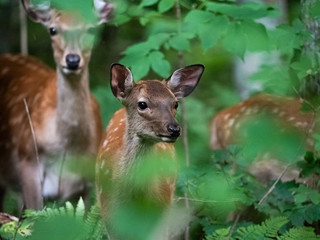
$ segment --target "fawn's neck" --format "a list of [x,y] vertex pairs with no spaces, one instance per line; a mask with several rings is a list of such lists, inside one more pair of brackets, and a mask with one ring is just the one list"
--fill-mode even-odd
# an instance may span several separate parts
[[123,146],[123,154],[120,161],[121,167],[120,171],[124,174],[131,169],[136,165],[139,164],[141,158],[147,155],[155,144],[155,142],[150,141],[143,139],[136,134],[134,130],[135,126],[134,127],[134,123],[130,122],[130,119],[127,119],[127,123],[126,130],[124,137]]
[[81,147],[86,147],[92,134],[90,127],[92,124],[93,119],[89,86],[88,69],[86,66],[81,74],[65,74],[59,69],[57,69],[57,125],[58,131],[61,137],[66,140],[65,146],[73,151],[74,150],[86,150]]

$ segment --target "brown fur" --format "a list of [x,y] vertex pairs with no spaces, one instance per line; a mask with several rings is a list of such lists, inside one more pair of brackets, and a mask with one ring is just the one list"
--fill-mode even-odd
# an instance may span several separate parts
[[[0,158],[0,204],[4,195],[4,188],[9,187],[22,192],[25,208],[41,209],[43,205],[42,195],[64,201],[76,194],[84,195],[87,187],[87,182],[81,174],[71,172],[64,164],[64,159],[68,163],[70,158],[86,158],[90,161],[97,152],[102,130],[99,107],[95,99],[90,95],[88,67],[90,59],[94,36],[87,30],[107,21],[113,5],[101,0],[94,0],[91,11],[97,22],[89,22],[77,12],[52,9],[44,5],[40,6],[27,0],[22,0],[23,5],[29,17],[36,22],[43,24],[51,35],[51,39],[56,68],[56,72],[33,57],[16,55],[5,55],[0,58],[0,92],[3,99],[0,104],[3,113],[0,118],[0,150],[3,154]],[[34,141],[24,103],[24,98],[27,103],[36,140]],[[35,145],[39,154],[39,161],[36,157]]]
[[[316,121],[314,112],[300,112],[302,101],[301,99],[280,97],[264,94],[260,94],[243,101],[236,105],[223,110],[214,117],[211,123],[211,140],[210,144],[213,149],[223,149],[232,144],[242,144],[246,142],[246,138],[243,138],[242,131],[244,127],[248,126],[249,121],[253,123],[261,114],[270,117],[276,121],[279,132],[283,132],[288,131],[297,133],[301,138],[302,146],[306,147],[306,149],[313,150],[313,145],[312,134],[315,130],[316,125]],[[250,172],[256,176],[264,182],[267,182],[276,179],[281,173],[285,167],[285,163],[278,160],[268,153],[260,153],[259,161],[257,161],[250,166]],[[282,179],[285,181],[295,179],[299,180],[299,170],[290,168]]]
[[[46,128],[47,118],[55,114],[57,106],[57,81],[56,72],[38,60],[30,56],[10,55],[8,54],[0,57],[0,64],[2,68],[2,72],[0,72],[0,83],[1,81],[0,93],[2,97],[0,104],[2,111],[0,118],[0,151],[2,155],[0,158],[0,173],[0,182],[2,186],[10,186],[17,190],[22,191],[21,173],[25,164],[20,165],[19,161],[35,162],[36,159],[33,140],[24,102],[26,98],[34,130],[36,134],[37,140],[41,141],[41,136],[37,135]],[[95,99],[91,96],[91,107],[94,118],[94,131],[91,137],[91,147],[83,149],[83,153],[89,152],[93,154],[97,151],[102,132],[99,107]],[[39,155],[55,154],[56,149],[51,149],[52,146],[47,146],[38,142],[37,145],[39,151]]]
[[[126,205],[141,199],[162,212],[169,208],[173,198],[177,173],[177,164],[175,158],[175,150],[173,145],[181,131],[175,118],[177,111],[177,101],[190,94],[197,84],[204,69],[203,65],[193,65],[175,71],[168,81],[151,80],[134,83],[130,70],[119,64],[114,64],[111,69],[111,88],[114,95],[121,100],[125,107],[116,112],[110,121],[100,146],[96,169],[97,196],[102,215],[111,233],[111,239],[117,235],[117,239],[130,239],[129,235],[117,232],[114,227],[113,220],[114,213]],[[152,176],[141,183],[135,171],[144,171],[142,167],[151,163],[156,169]],[[141,107],[140,103],[145,103],[145,107]],[[161,239],[167,239],[164,233]],[[167,169],[167,163],[171,166]],[[156,165],[160,163],[165,165]]]

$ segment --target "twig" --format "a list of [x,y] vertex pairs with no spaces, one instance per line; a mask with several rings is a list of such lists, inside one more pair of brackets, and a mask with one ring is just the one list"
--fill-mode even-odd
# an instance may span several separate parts
[[61,186],[62,176],[63,168],[65,161],[66,155],[66,151],[64,151],[62,160],[59,172],[58,188],[58,196],[60,196]]
[[25,16],[23,5],[21,1],[19,1],[19,9],[20,27],[20,50],[22,55],[28,55],[28,50],[27,27],[26,14]]
[[232,203],[237,202],[242,200],[240,199],[234,199],[226,201],[221,201],[211,200],[207,200],[192,198],[183,197],[179,197],[175,199],[175,201],[186,200],[194,202],[209,203]]
[[[27,115],[31,131],[33,139],[35,154],[35,155],[37,162],[39,171],[39,175],[41,188],[41,192],[42,193],[43,188],[43,178],[40,166],[40,163],[38,150],[36,137],[33,126],[29,110],[28,105],[26,99],[27,98],[24,98],[24,102],[25,108]],[[42,201],[43,201],[43,197],[42,197]],[[43,195],[41,194],[41,196]]]
[[276,185],[280,180],[283,176],[287,170],[291,165],[292,164],[288,164],[281,173],[273,184],[269,189],[266,194],[262,197],[258,204],[259,205],[261,205],[265,200],[272,192],[274,189]]
[[[185,104],[184,100],[182,100],[181,103],[182,126],[183,143],[185,152],[185,163],[187,168],[191,167],[190,166],[190,162],[189,147],[188,143],[187,126]],[[182,33],[181,32],[181,11],[180,0],[176,0],[176,6],[175,4],[176,12],[176,16],[178,23],[178,34]],[[178,62],[179,68],[183,67],[184,63],[183,55],[182,51],[178,51]],[[189,223],[186,227],[184,235],[184,239],[186,240],[190,240],[190,225]],[[188,196],[187,192],[184,193],[185,199],[185,205],[188,210],[190,207]]]
[[236,218],[230,230],[228,235],[227,240],[230,240],[234,231],[239,220],[241,215],[240,213],[237,213]]

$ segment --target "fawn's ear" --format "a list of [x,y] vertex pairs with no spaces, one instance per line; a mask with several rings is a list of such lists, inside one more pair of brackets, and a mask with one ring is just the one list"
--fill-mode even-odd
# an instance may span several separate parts
[[178,99],[180,99],[189,95],[194,90],[198,83],[204,70],[204,66],[200,64],[195,64],[197,65],[192,65],[176,70],[167,80],[167,85]]
[[111,3],[107,1],[103,0],[94,0],[94,6],[99,17],[99,24],[106,22],[107,22],[111,19],[114,7],[114,4]]
[[115,63],[111,67],[111,79],[110,83],[111,85],[111,89],[115,97],[117,97],[120,101],[124,100],[127,96],[128,91],[130,91],[134,85],[133,78],[131,71],[126,67],[120,64]]
[[50,7],[50,1],[44,0],[46,1],[41,1],[41,3],[35,4],[30,3],[30,0],[22,0],[22,3],[27,14],[30,19],[36,22],[42,23],[44,26],[48,27],[49,25],[50,20],[52,11]]

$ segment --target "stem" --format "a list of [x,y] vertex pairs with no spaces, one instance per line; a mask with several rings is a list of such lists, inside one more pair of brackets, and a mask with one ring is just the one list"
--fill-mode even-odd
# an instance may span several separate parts
[[[188,169],[190,166],[190,158],[188,141],[187,126],[186,113],[185,102],[182,98],[181,105],[182,125],[182,130],[183,142],[185,154],[185,165]],[[176,10],[176,16],[178,23],[178,27],[177,31],[179,35],[181,32],[181,11],[180,0],[176,0],[176,6],[175,4]],[[182,51],[178,51],[178,65],[181,69],[184,65],[184,55]],[[190,225],[189,223],[186,227],[184,234],[184,239],[186,240],[190,240]],[[184,192],[184,200],[186,209],[190,209],[190,204],[187,192]]]
[[23,6],[21,1],[19,1],[19,10],[20,28],[20,50],[22,55],[28,55],[28,48],[27,31],[27,24],[26,17],[25,15]]
[[38,150],[36,136],[34,130],[33,125],[30,114],[28,106],[26,99],[27,98],[24,98],[24,102],[25,108],[27,115],[33,139],[35,154],[38,166],[39,166],[39,175],[41,186],[41,191],[42,193],[43,185],[43,179],[40,166],[40,163]]

